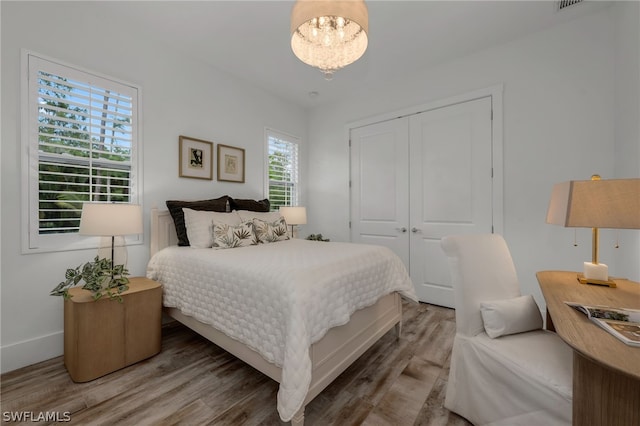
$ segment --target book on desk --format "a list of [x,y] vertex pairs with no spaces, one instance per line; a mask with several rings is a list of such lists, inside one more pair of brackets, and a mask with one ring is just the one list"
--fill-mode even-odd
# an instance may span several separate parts
[[640,310],[624,308],[618,308],[606,306],[595,306],[585,305],[573,302],[565,302],[566,304],[583,313],[592,321],[599,326],[627,345],[631,346],[640,347]]

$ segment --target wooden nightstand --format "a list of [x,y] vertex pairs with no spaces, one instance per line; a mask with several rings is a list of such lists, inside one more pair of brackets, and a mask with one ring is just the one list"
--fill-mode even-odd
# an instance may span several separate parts
[[162,288],[159,283],[143,277],[130,278],[129,289],[122,294],[123,303],[104,297],[96,302],[89,291],[76,287],[68,291],[72,298],[64,301],[64,363],[71,377],[74,382],[86,382],[120,369],[157,354],[161,348]]

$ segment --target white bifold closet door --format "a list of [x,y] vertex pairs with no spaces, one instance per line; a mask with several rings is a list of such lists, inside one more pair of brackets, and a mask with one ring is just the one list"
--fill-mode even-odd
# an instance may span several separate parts
[[454,307],[453,295],[447,261],[440,247],[440,239],[447,235],[470,233],[492,233],[492,146],[491,97],[485,97],[403,117],[351,129],[351,241],[384,245],[396,252],[406,265],[421,301],[449,307]]

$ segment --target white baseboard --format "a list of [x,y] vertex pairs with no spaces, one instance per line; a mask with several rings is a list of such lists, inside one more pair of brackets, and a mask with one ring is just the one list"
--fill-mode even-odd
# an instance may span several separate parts
[[63,331],[59,331],[48,335],[7,345],[0,347],[0,363],[1,373],[5,373],[62,355],[64,351]]

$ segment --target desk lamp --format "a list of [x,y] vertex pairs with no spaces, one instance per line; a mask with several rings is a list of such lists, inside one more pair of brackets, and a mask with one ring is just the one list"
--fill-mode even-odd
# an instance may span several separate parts
[[[124,203],[83,203],[79,233],[81,235],[89,235],[106,237],[110,237],[111,242],[110,255],[101,255],[101,250],[98,255],[103,258],[109,258],[112,262],[112,267],[116,265],[114,257],[115,251],[115,237],[122,237],[126,235],[139,234],[143,232],[142,208],[140,205]],[[122,264],[126,264],[126,248],[123,240],[122,245]]]
[[609,279],[608,266],[598,262],[599,228],[628,229],[640,229],[640,178],[601,180],[599,175],[593,175],[591,180],[565,182],[554,185],[548,210],[546,222],[567,227],[583,227],[592,228],[592,262],[584,262],[584,270],[582,274],[578,274],[578,280],[584,284],[595,284],[616,287],[615,282]]

